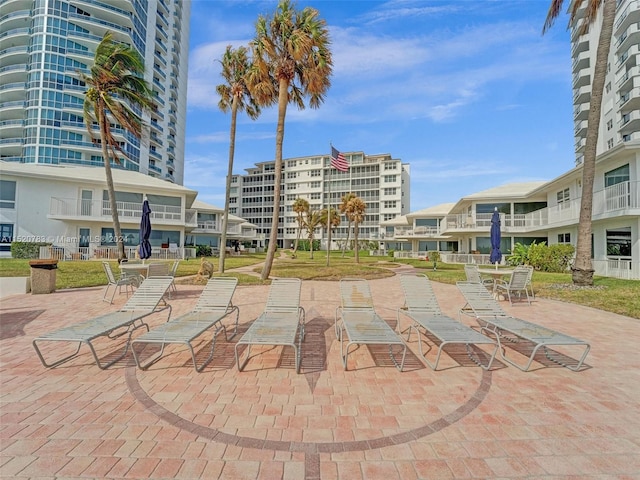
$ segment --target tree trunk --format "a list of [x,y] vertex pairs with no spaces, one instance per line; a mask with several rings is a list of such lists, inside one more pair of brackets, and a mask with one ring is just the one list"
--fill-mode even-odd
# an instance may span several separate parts
[[237,105],[238,101],[235,95],[232,100],[231,113],[230,140],[228,163],[228,171],[226,179],[226,191],[224,215],[222,225],[222,231],[219,252],[219,273],[224,273],[225,264],[227,233],[230,199],[231,180],[233,169],[235,145],[237,109]]
[[327,250],[326,267],[330,266],[331,241],[331,236],[332,238],[331,231],[331,222],[332,218],[331,211],[331,204],[329,199],[329,207],[327,211]]
[[310,246],[310,259],[311,259],[315,258],[313,256],[314,251],[313,248],[313,242],[314,238],[312,234],[309,238]]
[[116,240],[118,251],[118,263],[127,258],[125,253],[124,246],[117,208],[116,197],[107,145],[106,123],[108,119],[105,114],[105,107],[100,102],[98,110],[102,153],[105,171],[108,195],[109,199],[114,230],[114,235]]
[[358,237],[359,239],[358,230],[358,222],[354,222],[354,231],[355,251],[355,259],[356,263],[359,263],[359,246]]
[[343,246],[342,253],[342,258],[346,257],[345,256],[346,249],[349,241],[350,236],[351,226],[352,223],[350,219],[348,219],[347,237]]
[[298,225],[298,230],[294,245],[293,253],[295,254],[297,251],[299,245],[299,241],[300,239],[303,226],[299,216]]
[[606,78],[609,54],[615,15],[616,0],[605,0],[603,11],[603,21],[598,42],[590,102],[585,149],[583,164],[582,189],[575,263],[572,269],[572,280],[575,285],[593,285],[593,267],[591,258],[592,242],[592,222],[593,188],[595,174],[596,152],[600,121],[604,86]]
[[265,280],[269,277],[273,262],[277,245],[278,226],[279,222],[280,195],[282,168],[282,149],[283,145],[285,120],[288,98],[288,81],[284,79],[280,79],[279,84],[278,119],[276,137],[275,168],[274,200],[271,230],[265,263],[260,279]]

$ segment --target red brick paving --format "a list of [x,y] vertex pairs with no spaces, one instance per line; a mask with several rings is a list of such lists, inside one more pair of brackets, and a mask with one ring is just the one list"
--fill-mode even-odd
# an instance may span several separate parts
[[[146,371],[136,369],[130,357],[102,372],[86,349],[71,361],[52,369],[43,368],[30,343],[35,336],[121,306],[126,296],[117,294],[114,306],[102,302],[102,289],[67,290],[48,295],[19,295],[3,299],[0,308],[2,331],[0,342],[0,478],[63,477],[67,478],[302,479],[559,478],[640,478],[640,360],[636,343],[640,335],[640,320],[539,298],[530,306],[502,304],[508,312],[591,342],[592,347],[582,372],[537,363],[526,374],[497,360],[487,373],[453,351],[440,360],[444,370],[435,373],[409,354],[405,373],[395,370],[383,349],[360,347],[350,355],[349,371],[343,371],[333,325],[339,286],[334,282],[303,282],[302,304],[308,313],[301,374],[296,375],[291,352],[277,348],[257,348],[243,373],[233,365],[233,346],[239,335],[227,342],[221,337],[213,360],[203,373],[194,372],[188,351],[171,345],[162,359]],[[370,281],[378,313],[395,327],[395,311],[403,303],[398,277]],[[240,307],[241,332],[263,308],[268,286],[238,287],[233,302]],[[454,318],[464,302],[454,286],[433,284],[443,310]],[[171,300],[174,318],[194,306],[200,288],[181,284]],[[109,355],[121,342],[100,342],[99,355]],[[151,319],[152,326],[164,321],[163,314]],[[409,348],[417,351],[413,338]]]

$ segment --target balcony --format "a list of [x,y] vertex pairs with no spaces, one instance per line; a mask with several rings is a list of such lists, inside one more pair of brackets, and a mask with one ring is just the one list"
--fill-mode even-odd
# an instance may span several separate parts
[[587,120],[589,112],[590,107],[590,103],[581,103],[583,104],[576,105],[574,109],[574,120],[576,121]]
[[631,110],[640,109],[640,88],[636,87],[629,91],[620,97],[618,105],[620,109],[626,111]]
[[575,136],[585,136],[587,131],[588,121],[586,120],[575,122],[574,131]]
[[589,68],[590,64],[590,51],[585,51],[575,55],[574,60],[572,64],[572,71],[577,72],[585,68]]
[[[581,199],[577,198],[566,202],[525,214],[501,214],[501,225],[504,233],[512,233],[527,232],[552,227],[559,227],[578,223]],[[626,181],[594,192],[592,218],[596,220],[609,217],[612,213],[618,216],[625,215],[640,215],[640,182],[632,182]],[[442,222],[444,227],[441,233],[464,232],[489,232],[491,214],[459,214],[446,216]]]
[[640,3],[638,0],[634,0],[628,4],[626,8],[622,12],[618,13],[618,18],[614,25],[614,34],[617,35],[624,31],[633,23],[640,21]]
[[[110,202],[106,200],[85,200],[77,198],[69,198],[51,197],[48,217],[53,219],[64,220],[112,222]],[[152,223],[179,225],[184,223],[181,207],[164,205],[150,204],[151,212],[150,216]],[[139,225],[142,212],[142,203],[130,202],[116,202],[120,221],[124,223],[134,223]]]
[[576,89],[591,84],[591,78],[590,73],[591,73],[589,68],[584,68],[575,72],[573,76],[573,88]]
[[590,102],[591,94],[591,85],[587,85],[579,88],[574,91],[574,104],[581,104]]
[[618,127],[619,133],[624,134],[624,133],[638,131],[640,128],[640,111],[635,110],[630,112],[623,114]]
[[420,226],[415,228],[407,227],[394,227],[394,238],[431,238],[440,236],[440,232],[438,227],[428,226]]

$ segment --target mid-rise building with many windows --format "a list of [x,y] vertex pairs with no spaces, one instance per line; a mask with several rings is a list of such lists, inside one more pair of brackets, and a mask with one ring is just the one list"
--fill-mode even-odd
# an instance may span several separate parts
[[141,142],[119,126],[113,126],[120,144],[128,156],[121,167],[181,184],[184,176],[184,134],[186,123],[186,111],[190,2],[181,0],[120,0],[116,2],[105,0],[0,0],[0,160],[25,163],[95,165],[103,165],[100,147],[90,141],[83,119],[82,105],[86,88],[77,75],[78,71],[87,73],[93,62],[95,48],[108,30],[113,32],[114,40],[134,46],[145,60],[145,78],[155,94],[157,110],[142,117],[149,126],[148,138]]
[[[296,200],[301,197],[309,202],[311,210],[321,210],[330,204],[332,208],[338,209],[345,194],[352,193],[364,200],[366,207],[365,217],[359,228],[359,239],[377,243],[380,239],[380,223],[410,211],[410,166],[388,154],[368,155],[361,151],[343,153],[349,165],[348,172],[342,172],[330,166],[330,155],[320,155],[283,159],[283,170],[280,214],[278,230],[278,245],[289,249],[298,234],[297,215],[292,208]],[[273,211],[275,176],[275,161],[256,164],[247,170],[247,175],[233,175],[230,202],[230,213],[241,217],[256,226],[258,234],[268,239],[271,231]],[[332,248],[339,246],[340,242],[346,240],[348,227],[344,221],[332,235]],[[327,233],[319,228],[314,237],[320,240],[326,249]]]

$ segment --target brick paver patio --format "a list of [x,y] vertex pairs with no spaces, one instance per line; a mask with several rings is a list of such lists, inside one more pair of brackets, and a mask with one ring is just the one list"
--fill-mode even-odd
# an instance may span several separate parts
[[[268,347],[256,349],[244,372],[237,372],[232,351],[239,335],[227,342],[219,338],[214,359],[201,374],[194,371],[187,349],[169,345],[164,358],[145,371],[136,368],[131,356],[106,370],[99,370],[87,348],[76,358],[51,370],[43,367],[30,343],[36,336],[119,307],[127,298],[117,294],[114,306],[102,302],[102,288],[68,290],[46,295],[16,295],[2,300],[0,311],[0,478],[48,478],[321,479],[558,478],[640,479],[640,356],[637,345],[640,334],[640,320],[560,302],[538,299],[530,306],[501,304],[510,313],[591,342],[592,348],[580,373],[538,361],[531,372],[522,372],[497,360],[487,373],[471,362],[462,350],[452,350],[440,361],[445,370],[435,372],[424,366],[415,354],[408,355],[404,373],[396,370],[384,348],[361,347],[349,356],[349,371],[343,370],[333,326],[335,308],[339,302],[338,282],[303,281],[302,302],[307,314],[307,335],[303,345],[301,374],[296,374],[292,351]],[[398,277],[370,281],[377,311],[393,326],[403,298]],[[263,310],[268,286],[240,286],[234,296],[243,329]],[[179,284],[171,302],[174,318],[192,308],[202,287]],[[455,317],[464,302],[454,285],[433,284],[444,313]],[[101,342],[100,355],[107,355],[120,343]],[[151,327],[167,317],[160,314],[150,320]],[[413,337],[409,349],[417,352]],[[202,343],[202,355],[209,353]]]

